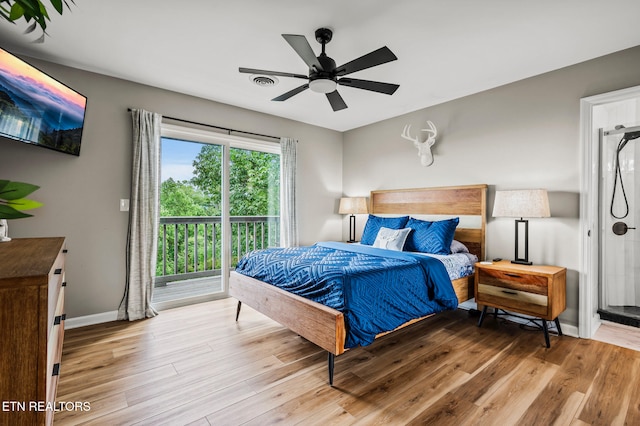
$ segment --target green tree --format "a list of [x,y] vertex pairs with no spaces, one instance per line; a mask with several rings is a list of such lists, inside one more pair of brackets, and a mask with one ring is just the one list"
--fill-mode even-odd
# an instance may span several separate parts
[[162,217],[173,216],[206,216],[213,215],[206,196],[201,190],[197,188],[188,181],[174,181],[172,177],[161,183],[160,194],[160,214]]
[[[232,148],[230,152],[230,216],[279,216],[279,197],[280,157],[276,154]],[[160,209],[161,217],[207,216],[221,216],[222,180],[222,146],[205,144],[201,149],[193,164],[195,176],[190,180],[176,181],[170,178],[162,183],[160,189]],[[164,275],[162,268],[162,257],[163,249],[167,256],[166,275],[178,274],[195,270],[193,259],[185,259],[185,242],[190,257],[194,252],[197,231],[198,251],[197,270],[214,269],[220,265],[220,259],[204,259],[204,243],[213,239],[216,253],[221,253],[221,226],[211,223],[205,233],[204,225],[196,229],[193,225],[187,226],[167,227],[165,233],[159,235],[157,276]],[[263,232],[278,232],[273,230],[241,226],[232,227],[232,241],[233,265],[244,248],[238,241],[264,240]]]
[[[280,159],[278,155],[255,151],[233,148],[230,151],[230,175],[229,179],[230,193],[230,216],[254,216],[279,215],[279,193]],[[205,145],[194,161],[194,177],[190,181],[205,194],[214,211],[219,215],[221,211],[220,201],[222,192],[222,147],[215,145]]]

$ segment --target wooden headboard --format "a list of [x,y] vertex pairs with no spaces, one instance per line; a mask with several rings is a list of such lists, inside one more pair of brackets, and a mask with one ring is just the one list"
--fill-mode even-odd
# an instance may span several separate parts
[[371,191],[369,211],[373,214],[420,215],[469,216],[476,216],[480,218],[479,228],[467,228],[457,227],[454,238],[466,245],[471,253],[475,254],[479,260],[484,260],[485,256],[486,195],[487,187],[486,183],[476,185],[410,189]]

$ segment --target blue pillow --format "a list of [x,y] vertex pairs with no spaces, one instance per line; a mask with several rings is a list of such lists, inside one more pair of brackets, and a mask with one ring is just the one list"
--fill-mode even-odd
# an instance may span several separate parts
[[405,243],[404,251],[410,251],[419,252],[420,241],[426,234],[427,230],[433,222],[429,221],[421,220],[413,218],[410,218],[405,226],[412,229]]
[[445,255],[451,253],[451,246],[456,228],[459,222],[459,217],[450,219],[431,222],[411,218],[405,226],[413,229],[409,236],[405,245],[405,250]]
[[389,218],[385,217],[381,217],[373,215],[369,215],[361,239],[361,244],[372,245],[375,241],[381,227],[392,229],[400,229],[404,228],[410,216],[394,217]]

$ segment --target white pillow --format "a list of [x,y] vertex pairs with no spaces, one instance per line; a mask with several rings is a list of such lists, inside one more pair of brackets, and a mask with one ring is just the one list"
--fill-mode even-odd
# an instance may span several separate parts
[[406,240],[408,235],[411,231],[411,228],[396,229],[392,229],[381,226],[374,242],[373,247],[382,248],[391,250],[402,251]]
[[462,243],[456,240],[452,240],[451,248],[451,252],[452,254],[457,253],[469,253],[469,251],[467,247]]

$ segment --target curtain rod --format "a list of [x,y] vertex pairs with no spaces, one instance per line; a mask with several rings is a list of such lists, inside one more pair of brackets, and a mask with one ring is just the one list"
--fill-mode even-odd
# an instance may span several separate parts
[[[233,129],[209,124],[201,123],[193,121],[172,117],[168,116],[162,116],[164,118],[175,121],[207,127],[227,131],[230,135],[233,131],[235,133],[239,133],[262,137],[266,138],[275,139],[279,141],[281,138],[279,137],[262,134]],[[130,112],[133,110],[129,107],[128,110]]]

